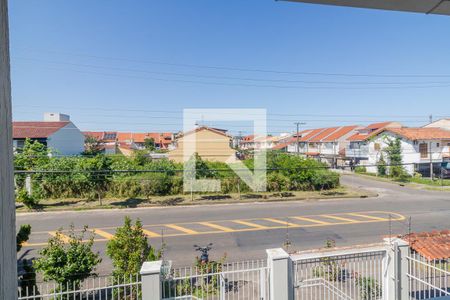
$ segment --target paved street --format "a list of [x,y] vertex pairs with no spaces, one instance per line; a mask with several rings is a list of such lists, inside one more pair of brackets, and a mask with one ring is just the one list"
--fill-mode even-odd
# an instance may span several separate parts
[[[264,257],[266,248],[280,247],[288,237],[292,244],[292,249],[303,249],[321,247],[327,238],[334,239],[338,246],[371,242],[378,242],[390,232],[397,234],[408,233],[408,217],[412,217],[412,231],[420,231],[449,228],[450,224],[450,193],[445,192],[417,190],[390,183],[376,181],[351,175],[343,175],[342,183],[349,186],[365,188],[374,191],[380,195],[376,198],[264,203],[258,203],[235,205],[215,205],[191,207],[176,207],[89,211],[20,214],[16,217],[18,225],[28,223],[32,225],[33,233],[29,242],[20,253],[32,257],[36,252],[59,227],[67,228],[72,222],[78,230],[87,224],[95,234],[95,248],[103,254],[106,243],[111,237],[116,227],[122,225],[124,216],[141,219],[146,233],[154,246],[159,247],[163,238],[167,246],[166,257],[178,265],[191,264],[196,254],[193,249],[194,244],[214,243],[212,257],[218,257],[226,253],[229,261],[244,260]],[[108,273],[111,263],[105,258],[99,270],[102,273]]]

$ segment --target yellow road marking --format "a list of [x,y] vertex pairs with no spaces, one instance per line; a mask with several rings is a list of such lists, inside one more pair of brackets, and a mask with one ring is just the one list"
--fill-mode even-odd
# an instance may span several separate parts
[[199,222],[199,224],[213,228],[226,232],[233,232],[234,230],[230,228],[223,226],[208,222]]
[[331,215],[320,215],[323,217],[329,218],[342,221],[353,223],[358,223],[359,221],[352,219],[350,219],[342,217]]
[[389,220],[385,218],[376,217],[374,216],[364,215],[366,214],[352,213],[346,213],[349,215],[361,217],[375,220],[384,221]]
[[167,224],[164,226],[166,226],[173,229],[189,234],[198,234],[198,232],[184,227],[179,226],[175,224]]
[[256,228],[261,229],[267,229],[268,227],[257,224],[251,222],[239,220],[233,220],[233,222],[243,225]]
[[[184,235],[216,234],[226,232],[248,232],[264,230],[273,230],[286,228],[286,222],[277,219],[267,218],[252,218],[254,219],[236,220],[219,220],[200,222],[189,222],[173,224],[154,224],[145,226],[151,228],[159,226],[163,226],[177,230],[178,232],[166,234],[167,237],[186,236]],[[373,214],[380,214],[391,215],[391,220],[396,221],[405,220],[405,216],[394,212],[384,211],[363,211],[352,213],[339,213],[338,216],[354,216],[364,218],[364,220],[358,220],[348,219],[344,222],[335,223],[322,221],[315,219],[317,217],[324,217],[331,216],[341,218],[334,215],[312,215],[289,217],[288,218],[296,219],[309,222],[312,224],[298,224],[290,223],[296,228],[311,228],[342,225],[349,224],[362,224],[386,222],[390,219],[370,215]],[[181,226],[187,225],[202,224],[212,228],[219,229],[220,231],[215,230],[198,232]],[[217,222],[225,222],[225,221],[248,226],[244,228],[235,229],[215,224]],[[265,226],[250,222],[254,220],[263,220],[279,224],[279,226]],[[23,246],[28,247],[45,246],[49,243],[40,241],[35,243],[24,243]],[[155,232],[149,230],[143,229],[144,233],[151,238],[162,236]],[[33,233],[56,235],[56,231],[42,231]],[[64,242],[69,242],[71,238],[63,233],[61,237]],[[104,238],[94,239],[95,242],[104,242],[110,240],[104,236]],[[101,230],[108,229],[113,229],[116,227],[102,227]],[[98,231],[99,229],[94,230],[101,235]],[[75,230],[77,232],[82,230]]]
[[149,237],[160,237],[161,235],[152,231],[146,230],[147,229],[142,229],[142,230],[146,236],[147,235]]
[[310,218],[304,217],[294,216],[296,217],[291,217],[293,218],[304,221],[306,221],[318,224],[327,225],[332,225],[332,223],[322,221]]
[[93,229],[92,232],[94,232],[94,233],[107,239],[110,240],[114,238],[114,235],[100,229]]
[[[61,233],[59,233],[59,234],[61,238],[64,243],[69,243],[71,239],[70,238],[70,237],[65,235]],[[57,232],[55,231],[50,231],[52,232],[48,232],[51,236],[55,237],[57,236]]]
[[264,220],[268,220],[267,221],[279,224],[282,224],[286,226],[293,227],[299,227],[300,225],[292,223],[286,222],[288,221],[283,221],[275,219],[269,218],[264,218]]

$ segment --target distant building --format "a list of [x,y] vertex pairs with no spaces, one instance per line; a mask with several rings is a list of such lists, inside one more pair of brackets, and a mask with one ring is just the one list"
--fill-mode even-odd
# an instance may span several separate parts
[[441,119],[428,124],[422,127],[427,128],[439,128],[447,130],[450,130],[450,118],[446,118],[448,119]]
[[13,146],[15,151],[24,147],[24,143],[27,138],[34,141],[38,141],[48,147],[55,155],[77,155],[84,151],[84,142],[85,138],[81,131],[70,121],[70,116],[68,115],[57,113],[44,113],[44,121],[19,121],[13,122]]
[[186,136],[195,134],[196,145],[195,146],[195,151],[202,159],[210,161],[216,161],[220,162],[233,161],[236,159],[236,151],[231,146],[232,140],[231,136],[227,135],[226,131],[204,126],[202,126],[191,131],[181,134],[174,143],[176,149],[169,151],[169,159],[178,162],[183,162],[189,160],[190,157],[185,157],[183,152],[185,144]]

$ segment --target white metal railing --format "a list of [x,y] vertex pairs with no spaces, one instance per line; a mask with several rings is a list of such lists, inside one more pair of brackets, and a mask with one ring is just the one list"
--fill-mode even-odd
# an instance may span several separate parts
[[294,299],[310,300],[335,299],[341,299],[348,300],[352,299],[361,300],[371,300],[382,299],[383,265],[383,261],[386,255],[386,250],[354,250],[348,251],[337,251],[333,254],[321,253],[308,254],[303,256],[294,257]]
[[222,264],[213,269],[206,272],[200,268],[195,267],[189,268],[174,269],[166,278],[162,280],[162,299],[208,299],[233,300],[268,299],[268,278],[269,274],[267,264],[264,260],[257,260],[255,261],[250,261]]
[[141,299],[141,280],[139,275],[131,275],[133,276],[119,277],[106,276],[102,277],[94,277],[83,280],[81,283],[73,282],[62,284],[58,284],[54,282],[46,282],[34,284],[23,282],[19,282],[18,297],[19,300],[44,300],[48,299],[87,300],[91,299],[94,300],[117,300],[122,299],[133,300],[137,300]]
[[419,254],[412,251],[406,258],[408,262],[408,269],[407,273],[410,297],[412,299],[426,299],[450,296],[450,263],[448,259],[444,260],[428,260]]

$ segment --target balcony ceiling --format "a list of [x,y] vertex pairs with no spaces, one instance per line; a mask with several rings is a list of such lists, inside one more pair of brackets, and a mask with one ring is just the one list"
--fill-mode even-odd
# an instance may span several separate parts
[[365,8],[380,9],[398,11],[415,12],[429,14],[450,15],[450,0],[284,0],[282,1],[300,2],[316,4],[320,4],[352,7]]

